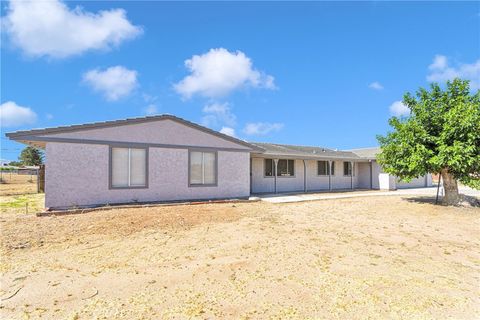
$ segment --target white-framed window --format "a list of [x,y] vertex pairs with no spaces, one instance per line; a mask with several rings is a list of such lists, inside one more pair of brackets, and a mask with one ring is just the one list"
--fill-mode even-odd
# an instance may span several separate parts
[[[322,176],[328,176],[329,174],[329,161],[325,161],[321,160],[322,161],[317,161],[317,175]],[[332,164],[333,166],[333,163]]]
[[143,188],[147,187],[148,172],[147,174],[148,166],[148,152],[146,148],[111,147],[110,156],[110,188]]
[[351,176],[352,174],[352,163],[350,162],[343,162],[343,166],[344,176]]
[[212,186],[217,184],[217,152],[194,151],[193,150],[189,152],[189,186]]

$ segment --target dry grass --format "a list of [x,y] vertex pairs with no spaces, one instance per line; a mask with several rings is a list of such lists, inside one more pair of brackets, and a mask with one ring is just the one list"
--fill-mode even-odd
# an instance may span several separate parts
[[480,210],[476,208],[450,208],[408,201],[399,197],[371,197],[278,205],[261,203],[221,204],[113,210],[68,216],[37,217],[10,212],[3,213],[1,218],[2,284],[0,295],[4,300],[21,288],[16,295],[2,302],[0,317],[11,319],[35,318],[56,319],[129,319],[188,318],[281,319],[285,318],[358,319],[436,319],[440,318],[475,319],[480,317],[479,299],[480,243],[478,232],[480,225]]
[[21,195],[28,194],[37,193],[37,175],[23,175],[9,172],[5,171],[1,172],[0,170],[1,175],[0,192],[1,196],[12,195]]

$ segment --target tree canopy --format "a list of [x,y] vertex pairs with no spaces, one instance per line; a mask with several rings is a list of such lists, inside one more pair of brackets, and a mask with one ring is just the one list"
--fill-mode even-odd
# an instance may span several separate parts
[[39,150],[33,147],[29,146],[26,146],[22,151],[19,157],[20,162],[24,165],[29,166],[38,166],[42,164],[43,162],[43,153]]
[[447,83],[444,91],[438,83],[431,84],[430,91],[420,87],[415,96],[409,93],[404,94],[403,102],[410,110],[410,115],[405,117],[393,117],[389,119],[389,123],[393,130],[386,135],[377,137],[382,150],[377,159],[386,172],[397,176],[404,180],[408,180],[429,173],[438,173],[447,172],[454,179],[474,188],[480,189],[480,90],[474,94],[470,93],[469,81],[456,79]]

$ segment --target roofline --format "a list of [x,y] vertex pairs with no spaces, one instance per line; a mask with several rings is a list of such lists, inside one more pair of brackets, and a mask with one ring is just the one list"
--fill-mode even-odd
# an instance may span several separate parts
[[281,158],[286,159],[284,158],[295,159],[314,159],[312,160],[319,159],[330,159],[351,160],[369,160],[369,159],[358,156],[354,154],[352,155],[354,156],[334,155],[324,155],[318,154],[314,155],[302,154],[291,154],[275,153],[271,153],[265,152],[267,153],[261,153],[257,154],[255,153],[256,156],[263,158],[274,157]]
[[107,121],[82,124],[78,125],[62,126],[49,128],[28,130],[11,132],[5,134],[10,140],[22,140],[22,137],[41,135],[46,135],[58,133],[73,132],[95,129],[128,125],[164,120],[171,120],[204,132],[247,147],[253,150],[262,151],[264,149],[247,142],[230,136],[183,119],[169,114],[164,114],[162,115],[150,116]]

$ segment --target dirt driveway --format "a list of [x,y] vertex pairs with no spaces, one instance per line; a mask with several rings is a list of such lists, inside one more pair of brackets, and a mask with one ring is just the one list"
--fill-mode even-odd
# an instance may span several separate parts
[[221,318],[249,319],[268,318],[373,319],[446,319],[479,319],[480,313],[480,208],[445,208],[397,197],[370,197],[287,204],[255,203],[199,205],[134,209],[119,209],[68,216],[39,218],[29,215],[3,213],[1,217],[1,266],[2,277],[0,318],[11,319],[39,318],[46,319],[98,319]]

